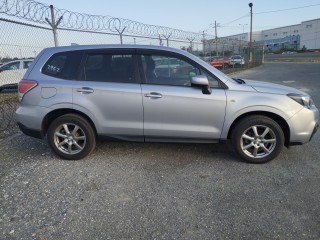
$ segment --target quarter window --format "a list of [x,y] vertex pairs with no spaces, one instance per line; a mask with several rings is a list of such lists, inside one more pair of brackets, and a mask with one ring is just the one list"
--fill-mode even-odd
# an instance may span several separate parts
[[77,77],[79,66],[81,61],[82,53],[81,51],[71,51],[67,52],[59,53],[53,55],[46,63],[42,69],[43,74],[59,78],[66,79],[76,79]]

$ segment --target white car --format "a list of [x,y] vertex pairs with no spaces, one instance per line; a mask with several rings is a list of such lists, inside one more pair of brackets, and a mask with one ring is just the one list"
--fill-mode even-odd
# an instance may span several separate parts
[[0,66],[0,90],[12,88],[17,86],[17,84],[22,78],[26,71],[33,61],[33,59],[24,59],[20,60],[17,60],[9,62]]
[[244,58],[240,55],[232,55],[229,59],[229,65],[233,66],[238,65],[239,65],[243,66],[245,63],[245,62]]

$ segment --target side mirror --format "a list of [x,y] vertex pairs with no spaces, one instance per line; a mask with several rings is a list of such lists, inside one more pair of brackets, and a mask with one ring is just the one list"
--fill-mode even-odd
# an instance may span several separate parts
[[191,85],[197,87],[201,87],[202,89],[202,93],[204,94],[208,94],[208,95],[212,93],[212,89],[210,88],[208,80],[206,76],[202,75],[198,75],[193,77],[192,77],[191,81]]

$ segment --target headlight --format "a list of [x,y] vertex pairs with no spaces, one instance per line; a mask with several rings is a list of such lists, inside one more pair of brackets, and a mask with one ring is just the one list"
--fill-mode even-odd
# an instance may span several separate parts
[[289,97],[303,106],[304,106],[310,109],[312,105],[313,107],[314,105],[313,101],[310,96],[306,95],[290,93],[291,94],[287,94],[288,98]]

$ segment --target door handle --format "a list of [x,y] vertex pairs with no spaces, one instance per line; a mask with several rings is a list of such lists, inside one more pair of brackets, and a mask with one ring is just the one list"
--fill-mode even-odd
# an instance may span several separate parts
[[162,94],[154,92],[151,92],[147,94],[144,94],[145,97],[148,97],[152,99],[161,98],[162,98]]
[[75,91],[85,94],[93,93],[95,91],[91,88],[87,87],[81,87],[83,88],[79,88]]

